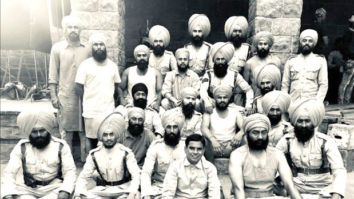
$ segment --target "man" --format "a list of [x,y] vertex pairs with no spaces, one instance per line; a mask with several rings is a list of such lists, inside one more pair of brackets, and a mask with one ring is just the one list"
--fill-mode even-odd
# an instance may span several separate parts
[[253,46],[255,47],[257,54],[250,58],[246,63],[243,74],[244,79],[251,85],[256,97],[260,94],[258,89],[257,86],[257,82],[255,81],[255,77],[253,77],[253,74],[258,67],[262,67],[269,64],[273,64],[279,68],[280,70],[281,66],[281,62],[279,58],[275,55],[270,53],[270,50],[274,42],[274,40],[273,36],[270,32],[264,31],[262,31],[257,33],[254,37],[253,42]]
[[324,134],[317,131],[316,129],[322,121],[325,114],[325,109],[323,103],[320,101],[312,99],[302,99],[290,104],[289,111],[290,119],[291,123],[294,127],[294,133],[285,135],[278,143],[276,147],[287,155],[288,162],[293,171],[295,187],[303,194],[314,194],[319,196],[330,197],[333,199],[343,198],[345,193],[346,173],[341,155],[333,139]]
[[184,119],[182,114],[178,114],[176,115],[174,110],[168,110],[163,114],[163,118],[165,130],[165,134],[164,138],[154,141],[148,149],[141,175],[141,184],[142,196],[144,199],[153,198],[161,198],[164,177],[171,162],[185,157],[184,146],[184,141],[185,140],[181,141],[181,131],[183,124]]
[[150,145],[153,141],[155,139],[155,135],[148,129],[144,128],[145,112],[143,109],[137,107],[133,107],[128,110],[128,125],[127,129],[118,135],[118,142],[131,149],[133,152],[140,168],[143,166],[146,153]]
[[215,158],[216,157],[229,157],[232,150],[233,150],[240,145],[243,134],[242,132],[237,132],[237,128],[241,129],[242,125],[243,117],[239,111],[235,108],[229,106],[229,101],[232,94],[231,87],[227,86],[220,86],[214,89],[214,94],[216,106],[213,110],[211,114],[207,113],[203,113],[202,127],[202,131],[203,135],[207,137],[210,141],[213,148]]
[[130,108],[137,107],[143,109],[145,113],[144,128],[146,128],[152,132],[157,136],[161,138],[164,134],[164,130],[162,126],[160,117],[158,112],[150,107],[147,107],[147,103],[148,89],[145,84],[141,83],[136,83],[132,88],[133,104],[129,104],[124,107],[125,106],[119,105],[115,110],[115,112],[118,112],[122,114],[126,119],[127,122],[128,120],[128,113]]
[[[139,199],[140,197],[138,190],[140,183],[140,171],[133,153],[130,149],[118,143],[118,137],[125,129],[126,125],[123,117],[118,113],[112,113],[104,118],[96,118],[95,123],[99,126],[97,136],[102,143],[102,145],[90,151],[90,155],[87,157],[86,162],[78,178],[75,190],[75,199],[90,199],[96,198],[109,199],[116,198],[120,199],[124,198],[133,199]],[[94,182],[96,186],[92,186],[92,182]]]
[[215,166],[204,158],[203,156],[205,149],[205,140],[203,136],[197,134],[193,134],[188,136],[185,142],[185,151],[186,157],[173,162],[171,164],[169,167],[164,180],[163,187],[162,197],[165,199],[171,199],[176,198],[180,199],[197,198],[212,198],[218,199],[221,197],[220,188],[220,182],[217,176],[217,171]]
[[[36,111],[26,111],[20,113],[17,118],[17,124],[19,128],[19,132],[23,135],[28,136],[28,139],[21,139],[14,148],[10,155],[10,159],[3,174],[1,189],[1,198],[7,199],[24,198],[48,198],[69,199],[72,192],[73,192],[76,179],[76,167],[69,147],[66,142],[51,135],[54,133],[57,123],[53,113]],[[23,170],[20,176],[23,180],[18,181],[17,177],[19,170]]]
[[281,82],[281,74],[279,68],[273,64],[268,64],[263,67],[258,67],[254,72],[255,80],[257,87],[260,91],[260,95],[256,97],[255,98],[252,105],[254,112],[260,113],[264,113],[262,106],[262,100],[264,95],[274,90],[280,90]]
[[273,191],[274,187],[274,180],[278,172],[291,198],[296,199],[300,199],[302,198],[294,186],[290,169],[283,154],[278,150],[268,145],[268,133],[270,129],[270,122],[268,118],[261,114],[257,113],[247,117],[244,122],[242,127],[247,136],[247,144],[233,151],[230,158],[229,167],[229,171],[232,183],[234,186],[235,198],[239,199],[252,198],[275,198]]
[[288,109],[291,101],[290,96],[286,93],[282,91],[279,91],[275,90],[270,92],[265,95],[264,96],[262,100],[262,105],[264,113],[268,118],[270,120],[271,126],[271,127],[268,134],[269,141],[269,145],[273,147],[275,147],[278,142],[285,134],[293,132],[293,128],[290,123],[286,121],[288,113]]
[[300,35],[300,53],[294,57],[289,58],[285,65],[282,82],[282,86],[281,90],[286,92],[290,94],[292,101],[299,99],[306,98],[315,98],[320,101],[323,101],[326,95],[328,88],[328,84],[327,63],[325,57],[312,53],[313,49],[317,42],[318,36],[317,32],[310,29],[308,29],[303,31]]
[[62,25],[65,37],[65,40],[54,44],[51,50],[48,80],[50,91],[51,101],[54,108],[58,109],[58,117],[59,129],[61,136],[68,144],[72,152],[72,140],[74,131],[79,133],[80,141],[81,161],[84,162],[86,157],[85,148],[85,135],[82,123],[82,108],[80,96],[75,93],[75,79],[77,70],[81,62],[91,56],[91,49],[80,42],[80,35],[82,28],[82,24],[81,20],[73,16],[65,16],[62,21]]
[[132,104],[133,98],[133,94],[131,93],[132,87],[138,83],[143,83],[147,86],[148,90],[147,103],[147,107],[151,107],[158,111],[159,111],[159,108],[161,100],[161,89],[163,80],[161,74],[155,68],[149,67],[149,62],[150,50],[147,46],[143,45],[138,45],[134,50],[134,56],[138,65],[127,68],[122,75],[122,81],[120,87],[123,91],[127,90],[128,94],[127,96],[127,100],[122,96],[120,96],[120,100],[122,105]]
[[313,51],[314,53],[323,55],[326,57],[328,56],[329,50],[329,38],[328,36],[326,16],[327,14],[326,10],[323,8],[319,8],[315,10],[315,19],[313,25],[314,25],[313,29],[318,33],[318,42]]
[[118,83],[121,82],[118,70],[118,66],[107,57],[106,45],[106,41],[103,34],[99,33],[95,33],[90,36],[89,41],[92,47],[92,57],[85,60],[81,63],[77,72],[76,79],[75,78],[77,92],[83,97],[83,115],[85,122],[85,129],[87,140],[87,152],[97,146],[97,133],[93,125],[94,118],[99,116],[106,115],[114,111],[115,105],[114,93],[121,93],[118,89]]
[[149,58],[149,66],[156,69],[161,73],[162,77],[163,81],[164,80],[167,72],[170,71],[175,71],[177,70],[177,66],[176,59],[171,51],[166,50],[170,42],[170,34],[168,30],[163,26],[159,25],[155,25],[150,29],[149,33],[149,37],[150,43],[152,47],[152,52]]
[[205,72],[208,68],[208,57],[211,46],[210,43],[204,41],[207,36],[208,36],[210,32],[211,26],[209,19],[206,15],[202,14],[194,14],[189,18],[188,25],[188,31],[192,41],[184,46],[189,52],[190,56],[189,57],[189,61],[190,69],[196,73],[197,73],[200,78],[202,78]]
[[200,86],[200,81],[199,77],[196,73],[189,69],[189,55],[190,55],[188,50],[184,48],[180,48],[175,53],[177,60],[177,64],[178,70],[176,71],[167,72],[162,88],[162,94],[165,98],[161,101],[161,106],[166,110],[180,106],[181,102],[181,92],[184,88],[188,87],[192,87],[199,92]]
[[212,60],[214,64],[213,71],[207,71],[203,78],[200,90],[200,94],[205,110],[210,113],[215,106],[215,102],[214,98],[212,94],[216,86],[223,85],[227,85],[234,89],[238,85],[246,94],[246,108],[251,110],[251,104],[253,100],[253,92],[251,88],[238,72],[228,70],[229,65],[228,64],[232,57],[234,53],[234,46],[230,43],[216,42],[212,47],[210,54]]

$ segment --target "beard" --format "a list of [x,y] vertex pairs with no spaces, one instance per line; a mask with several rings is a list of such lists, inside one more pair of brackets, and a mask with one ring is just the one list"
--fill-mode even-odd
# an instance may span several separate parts
[[106,49],[102,50],[92,50],[92,55],[94,59],[98,62],[102,62],[106,59],[107,55]]
[[263,96],[274,89],[274,86],[270,87],[267,87],[262,89],[261,87],[260,91]]
[[215,77],[216,76],[220,78],[225,77],[227,73],[227,66],[226,62],[225,64],[217,64],[215,63],[213,68],[214,70]]
[[216,109],[220,110],[221,111],[225,111],[227,109],[228,105],[228,103],[222,102],[214,104],[216,105]]
[[141,61],[137,62],[137,68],[141,71],[145,71],[148,67],[148,62],[145,60],[139,60]]
[[300,48],[301,54],[306,55],[310,54],[312,52],[313,48],[313,47],[306,45],[302,46],[300,46]]
[[179,143],[180,137],[180,132],[176,133],[178,134],[170,133],[165,133],[164,137],[164,141],[167,145],[171,146],[175,146]]
[[166,49],[162,46],[161,46],[157,45],[159,46],[155,46],[154,45],[153,50],[154,55],[158,56],[158,57],[163,55],[165,50]]
[[71,32],[68,36],[69,40],[73,42],[76,42],[80,40],[80,38],[79,34],[75,33],[76,32]]
[[135,107],[139,107],[140,108],[145,109],[147,105],[147,99],[140,98],[138,99],[134,99],[134,101],[133,102]]
[[306,127],[300,127],[296,125],[295,124],[294,129],[296,138],[301,142],[303,142],[303,143],[309,140],[313,137],[314,133],[314,126]]
[[265,150],[267,148],[269,140],[268,135],[267,137],[264,141],[263,139],[258,139],[254,140],[249,136],[249,132],[247,135],[247,137],[248,145],[250,149],[255,150]]
[[281,114],[277,115],[273,115],[269,114],[266,116],[268,117],[270,121],[272,126],[276,125],[280,122],[282,117],[281,118]]
[[191,41],[193,45],[198,47],[202,46],[203,42],[203,38],[198,36],[194,36],[196,37],[192,37]]
[[239,36],[238,35],[234,36],[232,39],[231,37],[231,41],[235,47],[239,48],[241,46],[242,42],[242,38]]
[[143,134],[144,127],[143,123],[142,125],[138,124],[133,124],[129,121],[128,129],[129,133],[130,133],[135,137],[141,134],[142,132]]
[[194,111],[195,105],[191,103],[187,103],[189,104],[182,104],[182,111],[185,117],[185,118],[189,119],[192,118]]
[[269,52],[269,49],[265,49],[261,48],[263,49],[257,49],[257,54],[260,58],[264,58],[268,56]]
[[185,73],[189,67],[188,65],[182,64],[181,65],[177,65],[178,69],[178,71],[183,72],[181,73]]
[[29,138],[31,144],[35,147],[39,149],[42,149],[46,147],[50,142],[51,138],[51,134],[49,133],[48,132],[46,136],[44,136],[34,137],[30,135]]
[[114,139],[111,143],[107,142],[103,142],[103,146],[108,149],[110,149],[114,147],[117,142],[116,138],[115,141]]

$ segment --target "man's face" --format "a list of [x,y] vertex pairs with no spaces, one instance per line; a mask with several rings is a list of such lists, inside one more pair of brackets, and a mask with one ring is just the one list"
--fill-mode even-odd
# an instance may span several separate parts
[[307,55],[308,54],[312,51],[315,46],[314,40],[310,37],[306,37],[300,40],[300,50],[303,55]]
[[203,34],[202,29],[199,26],[195,27],[192,31],[192,43],[197,46],[201,46],[203,42]]
[[188,119],[192,118],[194,111],[196,102],[196,98],[193,96],[187,96],[182,99],[182,111],[185,117]]
[[164,43],[162,38],[155,38],[153,41],[153,53],[157,56],[162,56],[164,52],[165,48],[164,47]]
[[32,130],[29,136],[30,143],[35,147],[39,149],[45,148],[49,143],[51,138],[51,136],[49,132],[43,127],[36,125],[35,125]]
[[308,114],[303,113],[303,114],[299,116],[294,126],[295,135],[300,142],[305,142],[309,140],[314,135],[314,131],[315,127],[312,122]]
[[178,69],[180,72],[184,72],[188,69],[189,65],[189,57],[188,53],[180,53],[177,58],[177,63]]
[[257,55],[262,58],[266,57],[269,54],[270,46],[267,40],[263,39],[261,39],[258,43],[256,47],[257,47]]
[[80,39],[80,37],[81,29],[78,24],[71,22],[69,22],[64,29],[64,33],[66,37],[67,38],[71,41],[73,42],[81,40]]
[[145,109],[147,104],[147,96],[145,92],[141,91],[137,91],[134,95],[133,98],[134,102],[134,106],[139,107],[143,109]]
[[253,129],[247,133],[247,139],[249,148],[253,150],[263,150],[267,148],[268,142],[268,132],[266,128],[260,127],[258,127]]
[[170,122],[170,123],[165,126],[165,131],[164,140],[167,145],[171,146],[175,146],[179,143],[180,137],[180,130],[178,125],[177,122],[173,121]]
[[317,22],[321,23],[321,22],[325,21],[326,17],[326,15],[324,13],[318,12],[316,14],[315,12],[315,17]]
[[274,88],[274,86],[273,86],[271,81],[266,78],[264,78],[260,83],[260,87],[262,95],[264,95],[269,92],[273,90]]
[[204,153],[205,149],[202,143],[203,142],[197,141],[190,141],[188,145],[188,146],[185,147],[185,151],[187,159],[190,163],[194,165],[198,163],[202,157]]
[[216,96],[214,96],[216,104],[216,107],[217,109],[222,111],[227,109],[229,103],[230,97],[228,95],[224,94],[220,94]]
[[118,139],[115,133],[111,131],[108,130],[108,131],[102,133],[102,137],[101,139],[104,147],[109,149],[113,147],[117,142],[117,138]]
[[149,57],[147,53],[145,52],[138,52],[136,56],[136,61],[139,62],[142,60],[146,61],[147,63],[149,58]]
[[218,52],[215,54],[215,63],[218,64],[226,64],[226,60],[224,56],[223,57],[222,53]]
[[140,135],[143,132],[144,128],[144,117],[137,113],[133,113],[129,118],[128,131],[134,136]]
[[104,43],[102,42],[94,42],[92,45],[92,55],[95,60],[99,62],[103,62],[106,58],[107,56],[106,47]]
[[216,53],[215,57],[215,61],[213,69],[214,69],[214,74],[218,77],[220,78],[225,76],[227,73],[227,69],[228,67],[227,62],[223,55],[222,54],[218,52],[219,53]]
[[267,115],[270,121],[272,126],[277,125],[281,120],[282,116],[282,112],[279,106],[277,105],[273,105],[270,109],[270,110]]

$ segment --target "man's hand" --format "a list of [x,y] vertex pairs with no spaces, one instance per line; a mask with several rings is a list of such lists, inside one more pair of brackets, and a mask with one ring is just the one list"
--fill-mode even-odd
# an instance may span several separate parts
[[60,103],[58,97],[52,97],[51,100],[52,104],[54,108],[59,109],[60,105]]
[[247,116],[248,116],[256,113],[256,109],[250,108],[245,108],[246,117]]
[[212,138],[211,141],[214,151],[220,154],[222,153],[222,147],[218,141],[214,138]]
[[243,133],[239,132],[238,133],[234,135],[231,141],[232,145],[235,146],[239,146],[241,143],[243,137]]
[[173,97],[171,97],[170,100],[173,104],[174,107],[176,107],[180,106],[181,103],[182,102]]
[[70,197],[70,193],[69,193],[65,191],[59,191],[58,198],[59,199],[69,199]]
[[126,106],[128,103],[124,97],[120,97],[119,99],[120,103],[121,104],[119,105]]
[[337,193],[333,193],[331,199],[340,199],[343,197],[341,195]]
[[205,111],[210,114],[213,112],[213,107],[212,103],[208,100],[206,100],[204,101],[205,105]]
[[131,192],[131,194],[130,192],[127,198],[128,199],[140,199],[140,192],[134,193]]

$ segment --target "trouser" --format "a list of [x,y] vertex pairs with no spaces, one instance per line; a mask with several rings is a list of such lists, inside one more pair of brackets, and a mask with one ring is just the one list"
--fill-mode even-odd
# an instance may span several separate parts
[[351,99],[351,97],[354,85],[354,68],[353,68],[346,70],[343,74],[341,83],[340,84],[338,92],[338,103],[342,104],[343,103],[350,103]]
[[66,141],[69,146],[72,153],[73,153],[73,146],[72,142],[74,133],[77,132],[79,136],[80,142],[80,156],[81,162],[85,162],[86,158],[86,143],[85,134],[84,132],[72,131],[66,131],[62,129],[60,130],[61,138]]

